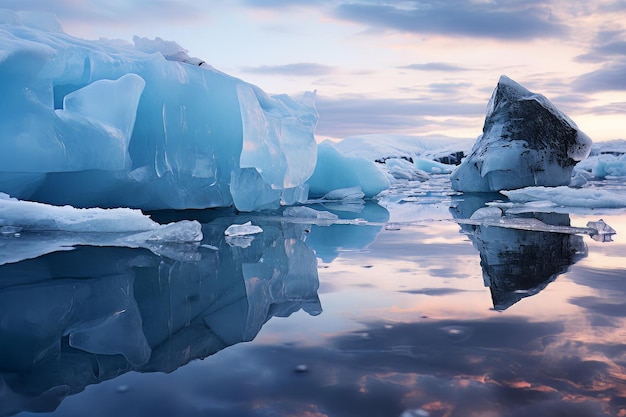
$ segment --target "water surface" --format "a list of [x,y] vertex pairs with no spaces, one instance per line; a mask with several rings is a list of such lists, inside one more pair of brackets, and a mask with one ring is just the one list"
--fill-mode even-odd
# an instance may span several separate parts
[[[0,416],[305,416],[606,416],[626,415],[626,314],[625,293],[626,215],[623,211],[561,210],[557,213],[525,213],[553,226],[582,226],[601,217],[618,231],[611,242],[597,242],[586,235],[457,224],[494,197],[453,196],[445,186],[436,182],[396,188],[375,202],[310,206],[337,214],[342,220],[339,225],[283,218],[279,212],[244,215],[227,212],[159,213],[155,218],[194,217],[203,221],[203,246],[175,245],[156,252],[142,249],[82,246],[0,266]],[[224,231],[228,225],[251,220],[264,232],[242,241],[227,241]],[[29,237],[26,231],[20,237],[2,236],[4,243]]]

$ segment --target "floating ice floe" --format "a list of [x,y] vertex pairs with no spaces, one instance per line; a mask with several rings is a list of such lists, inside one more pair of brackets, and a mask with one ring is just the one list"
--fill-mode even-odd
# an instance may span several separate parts
[[200,222],[185,220],[164,225],[153,221],[139,210],[126,208],[108,209],[95,208],[81,209],[68,206],[59,207],[35,202],[20,201],[0,192],[0,265],[60,250],[69,250],[78,245],[107,246],[118,246],[149,249],[155,253],[175,259],[187,259],[194,256],[195,249],[203,237]]
[[519,217],[506,215],[499,207],[484,207],[475,211],[469,219],[456,219],[456,222],[463,225],[471,225],[489,227],[496,227],[508,229],[543,232],[570,234],[587,234],[595,240],[606,242],[612,240],[612,236],[616,234],[615,230],[601,219],[594,222],[588,222],[586,227],[575,227],[567,225],[546,223],[537,218],[531,217]]
[[505,190],[500,192],[508,197],[511,202],[518,203],[537,202],[541,201],[548,202],[558,206],[593,208],[622,208],[626,207],[626,195],[608,190],[593,188],[572,188],[565,186],[558,187],[530,187],[514,190]]

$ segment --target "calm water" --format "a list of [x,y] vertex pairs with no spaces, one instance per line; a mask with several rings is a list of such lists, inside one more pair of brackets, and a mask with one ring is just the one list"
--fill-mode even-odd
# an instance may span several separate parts
[[[602,243],[581,235],[459,225],[454,218],[466,218],[485,203],[485,198],[450,195],[444,181],[390,191],[378,203],[311,206],[338,214],[343,224],[322,225],[273,215],[237,215],[212,211],[183,214],[203,222],[204,246],[172,245],[151,250],[84,246],[0,266],[0,416],[392,416],[626,416],[626,214],[622,211],[567,210],[533,215],[548,224],[580,226],[602,218],[617,231],[613,242]],[[247,241],[227,242],[223,232],[228,225],[250,220],[265,230]],[[1,236],[3,250],[11,250],[15,241],[56,239],[46,235],[31,236],[25,231],[21,237]],[[164,222],[182,216],[178,213],[161,213],[155,216]]]

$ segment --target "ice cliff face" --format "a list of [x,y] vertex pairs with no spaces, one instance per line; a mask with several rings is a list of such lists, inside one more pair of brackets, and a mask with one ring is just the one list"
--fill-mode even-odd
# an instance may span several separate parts
[[283,95],[270,97],[257,87],[217,71],[200,60],[188,56],[185,50],[173,42],[135,38],[135,45],[119,41],[87,41],[64,34],[51,16],[0,10],[0,175],[0,191],[17,198],[55,204],[69,204],[79,207],[135,207],[145,209],[186,209],[236,205],[239,210],[253,210],[276,206],[307,194],[303,183],[312,175],[316,162],[316,145],[313,133],[318,118],[314,103],[315,93],[307,93],[296,99]]
[[502,76],[490,100],[482,134],[477,140],[470,154],[451,175],[452,186],[455,190],[467,192],[486,192],[520,188],[528,186],[556,186],[569,184],[572,170],[577,162],[587,157],[591,148],[591,139],[579,130],[574,122],[561,112],[545,97],[531,92],[505,76]]

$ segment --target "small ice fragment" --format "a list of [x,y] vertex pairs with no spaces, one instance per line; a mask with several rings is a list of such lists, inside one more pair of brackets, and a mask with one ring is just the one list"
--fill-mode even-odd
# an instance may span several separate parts
[[491,207],[486,207],[480,208],[473,213],[470,218],[472,220],[481,220],[494,218],[498,218],[502,217],[502,211],[499,207],[495,207],[489,206]]
[[421,409],[413,409],[411,410],[407,410],[402,413],[400,417],[427,417],[431,415],[425,410]]
[[302,206],[298,207],[293,206],[286,208],[283,212],[283,217],[290,217],[308,219],[314,219],[334,221],[339,220],[337,215],[327,211],[320,211],[307,207]]
[[616,234],[616,231],[610,226],[603,221],[603,219],[599,219],[598,221],[593,222],[591,221],[587,223],[587,227],[596,231],[596,233],[590,233],[591,238],[597,241],[603,242],[607,242],[612,241],[612,236]]
[[20,231],[21,233],[22,228],[18,226],[11,226],[7,225],[5,226],[1,226],[0,229],[0,234],[5,235],[3,236],[16,235],[20,236],[19,235]]
[[323,198],[325,200],[356,200],[364,198],[365,194],[359,185],[354,187],[342,188],[333,190],[324,195]]
[[294,370],[297,373],[304,373],[309,371],[308,366],[305,364],[300,364],[296,366]]
[[182,221],[171,223],[164,225],[160,225],[157,229],[138,233],[128,237],[125,240],[130,243],[145,242],[153,242],[155,241],[173,243],[180,243],[199,242],[202,240],[203,236],[201,229],[201,225],[198,221],[182,220]]
[[208,249],[215,251],[218,251],[219,249],[218,247],[208,244],[201,244],[200,247]]
[[239,236],[243,236],[255,234],[264,232],[260,227],[251,224],[251,220],[241,225],[235,224],[228,227],[224,232],[226,236],[232,236],[230,237]]

